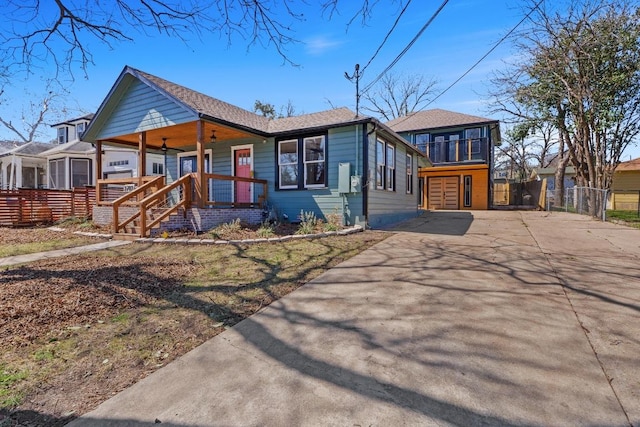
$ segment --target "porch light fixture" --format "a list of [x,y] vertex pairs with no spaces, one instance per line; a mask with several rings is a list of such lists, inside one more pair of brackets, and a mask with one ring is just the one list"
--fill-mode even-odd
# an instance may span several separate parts
[[166,153],[168,149],[166,143],[167,138],[165,137],[162,138],[163,142],[163,143],[161,147],[161,151],[166,154]]
[[216,139],[215,130],[212,130],[212,132],[210,138],[210,143],[215,143],[217,138]]

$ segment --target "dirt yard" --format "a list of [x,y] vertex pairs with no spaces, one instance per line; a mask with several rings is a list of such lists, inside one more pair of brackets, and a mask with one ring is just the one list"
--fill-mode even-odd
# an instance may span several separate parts
[[[114,394],[320,274],[325,270],[387,237],[386,233],[363,232],[355,234],[317,239],[241,246],[235,245],[196,246],[134,244],[112,250],[6,268],[0,272],[0,340],[3,350],[0,360],[0,426],[58,426],[91,409]],[[22,245],[57,238],[61,235],[48,230],[20,229],[2,232],[1,245]]]

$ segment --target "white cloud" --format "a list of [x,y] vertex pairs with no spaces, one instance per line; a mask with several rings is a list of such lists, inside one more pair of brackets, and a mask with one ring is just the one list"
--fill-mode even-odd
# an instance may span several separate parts
[[312,38],[311,38],[304,41],[306,50],[308,54],[313,55],[321,55],[342,45],[344,41],[333,40],[325,36],[317,36]]

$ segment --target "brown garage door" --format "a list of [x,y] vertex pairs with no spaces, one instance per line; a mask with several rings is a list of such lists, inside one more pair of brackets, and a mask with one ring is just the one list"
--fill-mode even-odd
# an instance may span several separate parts
[[432,177],[428,179],[428,191],[429,209],[444,209],[455,210],[459,209],[459,187],[458,176],[453,177]]

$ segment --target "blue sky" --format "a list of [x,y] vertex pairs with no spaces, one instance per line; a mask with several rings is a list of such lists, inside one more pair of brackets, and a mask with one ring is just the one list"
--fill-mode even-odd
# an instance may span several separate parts
[[[95,63],[88,68],[88,80],[77,70],[75,81],[67,85],[70,95],[65,102],[73,112],[92,112],[97,109],[125,65],[134,67],[249,110],[253,109],[255,100],[271,103],[278,107],[291,103],[298,113],[310,113],[328,109],[332,106],[345,106],[355,110],[355,86],[344,77],[344,72],[353,73],[355,63],[366,64],[380,44],[395,19],[398,10],[388,1],[382,1],[376,6],[371,20],[364,26],[357,20],[347,28],[347,22],[351,16],[348,2],[340,2],[342,13],[329,20],[318,15],[318,6],[311,7],[303,21],[292,22],[295,35],[301,42],[287,48],[287,55],[300,66],[295,67],[285,63],[272,46],[250,45],[240,37],[234,37],[229,46],[226,37],[208,34],[201,40],[195,38],[185,45],[182,41],[164,36],[146,36],[133,31],[129,33],[136,41],[113,44],[112,49],[93,41],[89,42]],[[465,72],[521,20],[523,14],[520,0],[451,0],[408,52],[393,68],[393,72],[404,74],[418,73],[438,81],[438,89],[443,90]],[[427,108],[439,108],[500,119],[499,115],[489,113],[486,95],[492,72],[503,67],[504,61],[514,57],[510,44],[506,41],[456,85]],[[361,86],[367,85],[394,59],[440,6],[441,1],[421,1],[412,2],[393,34],[363,75]],[[19,80],[5,96],[16,101],[24,93]],[[17,112],[15,105],[0,105],[0,114],[7,116],[10,108]],[[27,83],[35,90],[40,76],[34,74]],[[56,137],[53,131],[41,138],[46,140]],[[0,138],[8,138],[6,131],[0,129]],[[640,155],[636,147],[634,157]]]

